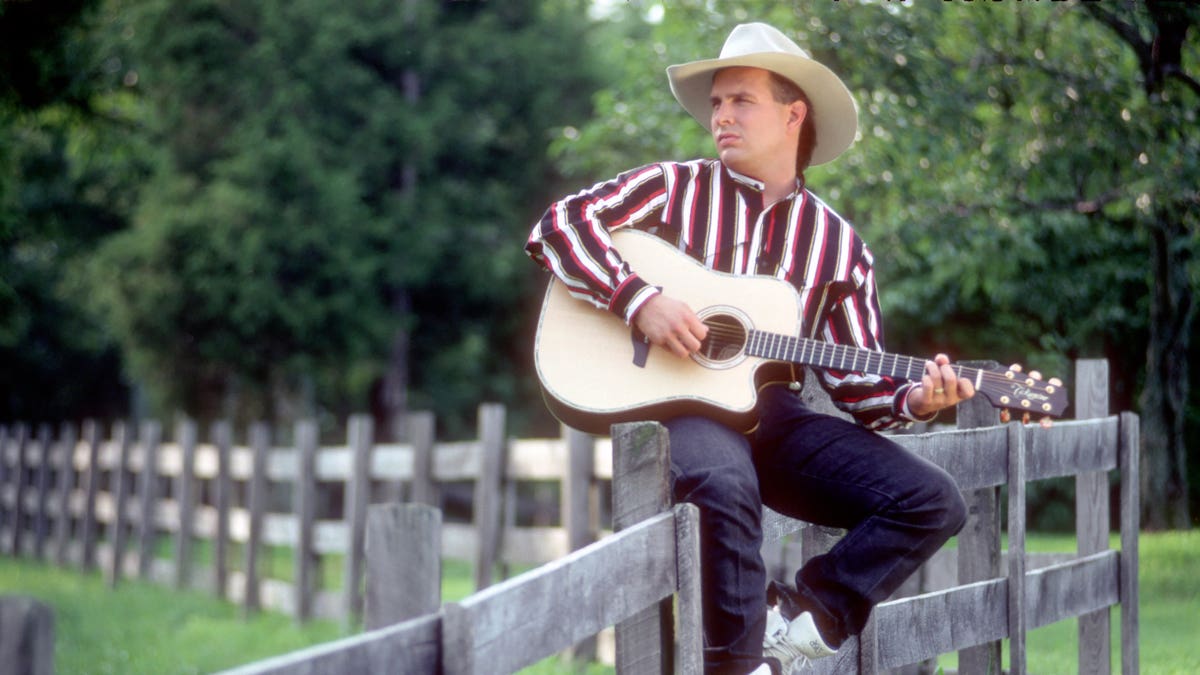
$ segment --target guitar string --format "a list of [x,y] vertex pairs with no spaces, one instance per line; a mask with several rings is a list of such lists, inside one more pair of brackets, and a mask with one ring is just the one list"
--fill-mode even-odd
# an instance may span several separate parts
[[[896,363],[907,362],[905,367],[891,367],[892,372],[917,370],[924,360],[911,357],[867,350],[847,345],[839,345],[808,339],[781,335],[775,336],[757,331],[744,331],[740,327],[722,323],[709,324],[709,339],[716,338],[738,346],[744,346],[751,341],[753,335],[758,335],[762,339],[778,339],[781,343],[773,351],[803,350],[812,347],[817,364],[822,364],[826,358],[829,362],[840,357],[843,363],[846,357],[851,356],[856,363],[860,355],[864,355],[869,363],[871,358],[890,359]],[[991,370],[955,365],[961,376],[965,374],[983,383],[1008,387],[1019,385],[1043,392],[1048,388],[1049,384],[1041,380],[1031,378],[1017,379],[1017,375],[1011,376]]]

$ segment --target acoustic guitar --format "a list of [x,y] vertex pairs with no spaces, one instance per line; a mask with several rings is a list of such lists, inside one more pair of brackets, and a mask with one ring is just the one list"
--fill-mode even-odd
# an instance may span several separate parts
[[[700,351],[687,360],[649,344],[639,332],[611,313],[571,296],[561,282],[553,278],[546,292],[535,339],[535,366],[549,410],[563,423],[590,433],[607,434],[612,423],[642,420],[661,420],[685,413],[707,415],[743,432],[756,424],[754,409],[763,368],[773,363],[800,364],[842,371],[867,373],[920,381],[927,360],[801,338],[801,296],[789,282],[766,276],[737,276],[707,269],[654,234],[623,228],[612,235],[617,250],[641,277],[688,304],[709,329]],[[1043,417],[1059,417],[1068,404],[1066,389],[1055,381],[1046,382],[1008,368],[983,369],[954,365],[957,376],[968,379],[993,406]]]

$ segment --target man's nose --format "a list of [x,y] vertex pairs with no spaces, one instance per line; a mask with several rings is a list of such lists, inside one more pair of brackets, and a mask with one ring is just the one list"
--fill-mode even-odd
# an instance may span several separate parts
[[712,114],[712,124],[713,128],[717,128],[731,122],[729,114],[730,107],[722,102],[714,104]]

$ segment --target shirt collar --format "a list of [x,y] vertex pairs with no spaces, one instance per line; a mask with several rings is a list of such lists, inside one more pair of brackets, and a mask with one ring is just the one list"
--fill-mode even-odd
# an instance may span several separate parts
[[[761,193],[765,188],[765,184],[759,180],[737,172],[722,163],[721,166],[731,179],[756,191]],[[796,179],[795,189],[786,197],[789,199],[796,197],[802,186],[800,180]]]

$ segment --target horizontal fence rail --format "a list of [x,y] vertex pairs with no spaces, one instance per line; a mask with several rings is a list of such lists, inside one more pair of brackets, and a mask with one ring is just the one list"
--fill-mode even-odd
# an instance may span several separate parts
[[694,505],[680,505],[548,564],[485,589],[460,602],[446,603],[438,612],[348,638],[230,670],[224,675],[330,675],[353,672],[442,673],[449,675],[508,674],[565,650],[596,632],[666,598],[678,598],[681,617],[693,617],[681,623],[684,639],[677,652],[678,672],[697,673],[701,667],[699,616],[699,515]]

